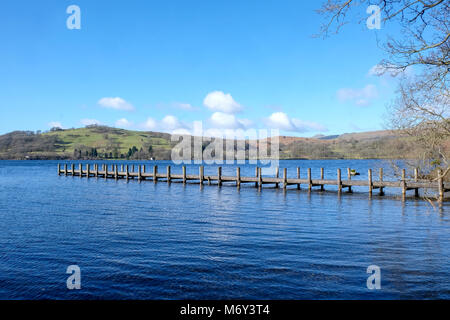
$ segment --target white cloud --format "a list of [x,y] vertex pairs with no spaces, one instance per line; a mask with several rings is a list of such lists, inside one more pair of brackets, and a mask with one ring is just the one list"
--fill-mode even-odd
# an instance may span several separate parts
[[214,112],[210,119],[212,126],[219,128],[228,128],[232,129],[239,128],[239,123],[234,115],[221,112]]
[[267,126],[273,129],[277,129],[287,131],[297,132],[320,131],[320,132],[329,131],[323,125],[313,122],[305,121],[298,119],[294,118],[290,118],[286,113],[280,112],[275,112],[270,115],[265,121]]
[[235,115],[221,112],[216,112],[214,113],[213,113],[209,120],[210,124],[215,128],[222,129],[244,129],[249,127],[252,125],[252,121],[251,121],[247,119],[238,119]]
[[86,126],[93,125],[100,125],[101,123],[101,122],[95,119],[82,119],[81,118],[80,123]]
[[206,107],[213,111],[216,111],[224,113],[236,113],[242,110],[242,106],[234,100],[230,94],[226,94],[220,91],[215,91],[208,94],[205,98],[203,102]]
[[57,128],[64,129],[64,128],[60,122],[49,122],[48,125],[50,128],[55,128],[55,127]]
[[267,124],[271,127],[277,129],[289,131],[294,131],[294,126],[290,119],[289,118],[286,113],[280,112],[275,112],[266,120]]
[[149,117],[144,124],[141,125],[141,127],[147,130],[153,131],[154,130],[157,128],[157,123],[153,118]]
[[162,120],[158,121],[150,117],[143,123],[140,124],[139,127],[145,130],[153,131],[157,131],[173,133],[184,132],[187,127],[184,123],[178,120],[175,116],[171,115],[166,115]]
[[160,124],[163,129],[172,131],[175,130],[184,128],[184,126],[176,117],[171,115],[167,115],[161,120],[161,124]]
[[375,85],[370,84],[361,89],[345,88],[337,90],[337,98],[343,102],[347,101],[351,101],[358,106],[366,106],[370,104],[372,100],[378,97],[378,91]]
[[115,122],[115,126],[117,127],[124,128],[128,128],[132,126],[134,124],[126,119],[126,118],[122,118],[120,119]]
[[114,97],[116,98],[110,97],[103,97],[105,98],[101,98],[98,102],[99,105],[105,108],[109,108],[117,110],[132,111],[134,110],[134,106],[123,99],[119,97]]

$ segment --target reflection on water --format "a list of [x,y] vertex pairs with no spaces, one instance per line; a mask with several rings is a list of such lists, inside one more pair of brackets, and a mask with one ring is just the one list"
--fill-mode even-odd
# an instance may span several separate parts
[[[222,187],[145,182],[57,176],[55,162],[18,162],[0,161],[0,245],[0,299],[92,298],[141,299],[222,299],[226,298],[273,299],[311,299],[450,298],[449,236],[450,224],[448,203],[435,209],[426,202],[412,199],[402,202],[393,197],[380,197],[375,193],[370,199],[367,193],[339,194],[331,190],[309,192],[303,188],[299,192],[294,185],[290,190],[267,188],[261,190],[244,185],[238,190],[233,184]],[[287,161],[280,163],[295,175],[296,166],[311,167],[314,176],[323,165],[330,178],[337,168],[353,167],[364,173],[368,167],[384,166],[382,162],[368,161]],[[82,289],[77,291],[66,290],[66,267],[72,264],[80,265],[82,275]],[[382,290],[372,291],[366,287],[368,265],[380,265]],[[254,175],[254,166],[245,166],[241,175]],[[235,167],[224,167],[224,174],[235,174]],[[204,172],[216,173],[216,167],[206,167]],[[198,167],[190,166],[187,172],[198,173]],[[160,168],[167,164],[159,161]],[[179,168],[173,168],[172,172],[177,173]]]

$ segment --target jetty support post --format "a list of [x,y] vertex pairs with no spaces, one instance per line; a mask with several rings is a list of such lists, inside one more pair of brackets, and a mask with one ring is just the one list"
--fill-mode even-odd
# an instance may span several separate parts
[[204,175],[204,166],[200,166],[199,169],[199,177],[200,185],[203,185]]
[[66,177],[68,173],[67,168],[67,164],[64,164],[64,174]]
[[124,166],[122,163],[120,171],[123,172],[124,172]]
[[142,179],[142,169],[140,164],[138,167],[138,181],[141,181]]
[[171,168],[169,164],[167,167],[166,175],[167,177],[167,182],[170,183],[171,183]]
[[[347,168],[347,179],[350,180],[351,180],[351,169],[349,168]],[[348,186],[348,192],[351,193],[352,193],[352,187],[350,186]]]
[[71,172],[72,176],[75,176],[75,170],[74,169],[75,167],[73,163],[71,165]]
[[86,172],[87,170],[87,175],[86,173],[88,179],[90,176],[90,164],[88,164],[86,165],[87,169]]
[[262,173],[262,169],[260,166],[258,169],[258,183],[259,187],[257,188],[261,189],[263,185]]
[[[258,166],[256,166],[255,171],[255,177],[258,178],[258,174],[259,170]],[[255,188],[259,187],[258,186],[258,182],[255,182]]]
[[94,166],[95,174],[96,179],[98,176],[98,164],[95,164]]
[[[324,168],[321,168],[320,172],[321,178],[319,179],[324,180]],[[324,185],[322,181],[321,187],[321,191],[325,190],[324,189]]]
[[[300,179],[300,167],[297,167],[297,179]],[[297,185],[297,190],[300,190],[301,188],[301,186],[299,182]]]
[[183,180],[183,184],[186,184],[187,179],[186,178],[186,167],[187,166],[183,165],[182,170]]
[[114,167],[114,177],[116,181],[118,178],[118,166],[117,163]]
[[287,187],[287,168],[284,168],[283,171],[283,188],[286,189]]
[[222,167],[218,167],[218,186],[222,186]]
[[128,182],[129,176],[129,166],[128,163],[125,167],[125,173],[126,179]]
[[[280,178],[279,177],[279,167],[276,167],[276,179]],[[275,184],[275,188],[279,188],[279,184],[277,181]]]
[[445,193],[444,187],[443,176],[442,169],[439,169],[438,172],[438,188],[439,198],[439,202],[443,202],[444,198],[444,191]]
[[[379,171],[379,181],[382,182],[383,182],[383,168],[380,168]],[[379,191],[379,195],[382,196],[384,195],[384,187],[380,186]]]
[[372,169],[368,169],[368,177],[369,193],[369,197],[373,196],[372,195],[373,188],[372,177]]
[[337,170],[337,177],[338,191],[339,195],[342,191],[342,185],[341,174],[341,170],[339,167]]
[[81,178],[83,173],[82,168],[82,163],[80,163],[79,166],[79,174]]
[[57,167],[57,172],[59,176],[61,174],[60,165],[58,162]]
[[240,167],[237,167],[236,170],[236,185],[239,189],[241,185],[240,169]]
[[312,189],[312,183],[311,172],[311,168],[308,168],[307,171],[308,186],[308,190],[311,191]]
[[158,179],[157,175],[158,173],[158,166],[156,165],[154,165],[153,170],[153,181],[156,183]]
[[[414,171],[414,181],[417,182],[418,182],[418,168],[415,168]],[[415,197],[419,197],[419,188],[415,188],[414,191],[415,189]]]
[[402,176],[401,181],[402,195],[403,199],[405,198],[407,189],[406,186],[406,170],[404,169],[402,169]]

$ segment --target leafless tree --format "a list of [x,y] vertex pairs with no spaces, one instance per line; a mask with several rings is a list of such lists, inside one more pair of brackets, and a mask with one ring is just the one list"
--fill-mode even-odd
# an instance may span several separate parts
[[[383,28],[388,30],[391,25],[397,31],[399,27],[401,32],[389,33],[381,40],[381,47],[386,51],[386,58],[379,63],[376,71],[380,75],[386,72],[399,77],[399,83],[396,98],[388,108],[391,128],[396,129],[414,139],[417,157],[421,159],[421,163],[428,168],[428,174],[423,177],[430,179],[437,179],[437,169],[442,169],[442,176],[448,180],[450,169],[450,92],[448,87],[450,66],[450,0],[327,0],[318,11],[326,20],[321,29],[321,35],[326,37],[341,30],[343,26],[355,18],[360,24],[367,19],[366,9],[370,5],[377,5],[381,10]],[[414,67],[414,73],[408,72],[410,67]]]

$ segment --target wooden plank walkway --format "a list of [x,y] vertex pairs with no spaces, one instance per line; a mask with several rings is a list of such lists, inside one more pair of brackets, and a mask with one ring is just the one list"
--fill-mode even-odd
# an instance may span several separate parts
[[288,178],[287,169],[283,168],[283,173],[280,178],[279,168],[276,169],[275,177],[266,177],[262,176],[262,168],[256,168],[254,177],[249,177],[241,176],[240,171],[240,167],[236,167],[236,176],[222,176],[222,167],[217,167],[217,175],[204,175],[204,166],[199,166],[199,175],[186,174],[186,167],[182,166],[182,174],[175,174],[171,173],[171,167],[167,165],[165,173],[158,172],[158,165],[153,166],[152,171],[147,171],[146,165],[110,165],[104,164],[100,167],[95,163],[92,168],[89,163],[84,166],[80,163],[76,168],[72,163],[69,169],[67,164],[62,165],[58,164],[58,175],[67,175],[83,177],[101,177],[105,179],[130,179],[159,181],[172,182],[180,182],[185,183],[192,182],[202,184],[206,183],[210,184],[214,183],[220,186],[225,182],[235,182],[239,188],[243,183],[253,183],[255,187],[260,188],[265,184],[273,184],[278,188],[280,184],[285,189],[290,185],[295,185],[299,191],[302,185],[306,185],[309,191],[316,187],[320,187],[320,190],[324,190],[326,185],[337,186],[339,194],[345,188],[350,194],[353,187],[368,187],[369,196],[372,196],[373,190],[378,189],[380,195],[384,195],[384,188],[400,188],[404,200],[408,190],[414,190],[414,196],[419,197],[419,189],[429,189],[436,190],[440,201],[444,201],[446,192],[450,191],[450,183],[444,182],[442,178],[435,182],[423,181],[418,181],[418,169],[415,170],[415,177],[407,180],[404,168],[402,171],[402,178],[398,181],[383,181],[383,168],[378,171],[378,179],[374,180],[371,168],[368,171],[368,180],[352,180],[351,170],[347,167],[347,180],[342,180],[341,169],[337,169],[337,180],[324,179],[324,169],[321,167],[319,179],[312,178],[311,169],[307,168],[307,178],[305,179],[300,177],[300,168],[297,168],[297,178]]

